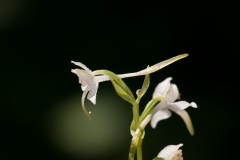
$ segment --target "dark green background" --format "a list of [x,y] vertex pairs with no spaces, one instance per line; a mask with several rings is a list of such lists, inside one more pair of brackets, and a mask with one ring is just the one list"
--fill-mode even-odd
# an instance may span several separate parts
[[[117,73],[126,73],[135,72],[161,61],[183,53],[189,53],[190,56],[171,65],[151,75],[151,85],[139,108],[142,110],[150,98],[155,87],[159,82],[170,76],[178,86],[183,100],[197,102],[199,109],[187,109],[192,119],[196,134],[192,138],[188,133],[182,119],[173,113],[170,119],[161,122],[155,130],[148,126],[146,130],[146,137],[143,144],[144,159],[153,159],[162,148],[169,144],[184,143],[183,152],[185,160],[226,159],[238,159],[239,143],[239,62],[239,10],[236,4],[208,1],[191,2],[185,1],[161,1],[157,3],[143,2],[132,3],[119,1],[114,3],[110,1],[106,2],[56,1],[0,0],[0,60],[1,100],[0,121],[1,125],[0,160],[52,159],[65,160],[94,159],[117,159],[117,157],[127,158],[130,140],[129,127],[131,120],[131,107],[124,103],[127,112],[121,115],[113,109],[110,115],[115,114],[119,117],[119,121],[124,120],[125,126],[119,131],[126,136],[116,136],[122,143],[118,150],[109,150],[109,155],[99,156],[93,153],[86,156],[80,150],[78,155],[69,153],[54,143],[50,135],[48,123],[45,119],[47,114],[55,104],[74,95],[79,97],[79,116],[84,117],[80,104],[81,90],[76,77],[69,71],[75,67],[70,61],[79,61],[85,64],[92,70],[107,69]],[[143,77],[125,79],[133,92],[142,86]],[[100,83],[98,102],[106,89],[115,96],[112,86],[109,82]],[[83,122],[87,125],[96,123],[92,113],[93,121],[89,122],[83,117]],[[99,108],[98,105],[87,108],[90,110],[95,107]],[[90,102],[85,105],[91,106]],[[108,118],[107,112],[104,117]],[[111,129],[110,125],[105,128]]]

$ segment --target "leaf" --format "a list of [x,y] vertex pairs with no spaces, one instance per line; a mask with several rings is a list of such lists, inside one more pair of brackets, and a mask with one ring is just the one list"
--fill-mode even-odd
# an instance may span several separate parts
[[122,89],[114,80],[110,78],[111,81],[117,94],[122,98],[127,101],[133,105],[136,103],[134,98],[132,98],[129,94],[125,92],[126,91]]
[[137,96],[141,98],[146,92],[150,84],[150,76],[148,73],[145,77],[142,88],[140,91],[139,95]]
[[116,84],[120,87],[133,99],[135,99],[131,91],[121,78],[114,73],[110,71],[106,70],[98,70],[93,73],[96,75],[103,74],[108,76],[112,82],[112,79],[115,83]]

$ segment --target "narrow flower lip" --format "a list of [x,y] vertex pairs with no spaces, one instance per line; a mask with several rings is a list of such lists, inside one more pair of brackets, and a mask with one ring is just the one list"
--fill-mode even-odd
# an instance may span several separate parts
[[172,158],[173,158],[178,154],[182,152],[183,151],[178,149],[184,145],[181,143],[177,145],[169,145],[165,147],[165,148],[161,150],[157,156],[157,157],[162,158],[164,158],[166,160],[172,160]]

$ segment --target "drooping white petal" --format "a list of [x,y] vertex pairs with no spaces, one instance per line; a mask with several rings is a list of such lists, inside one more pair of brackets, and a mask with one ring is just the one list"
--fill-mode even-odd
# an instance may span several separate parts
[[168,102],[174,102],[176,99],[177,101],[177,99],[179,96],[179,92],[177,86],[175,84],[171,84],[167,93],[166,96]]
[[176,154],[181,146],[183,146],[183,144],[180,144],[176,145],[169,145],[167,146],[162,150],[160,152],[157,156],[157,157],[162,158],[164,158],[166,160],[172,160],[172,159]]
[[81,102],[83,110],[87,118],[91,121],[91,118],[88,111],[87,111],[84,103],[86,95],[87,95],[89,88],[88,88],[83,92]]
[[94,81],[91,89],[88,94],[87,98],[95,105],[96,103],[96,98],[97,92],[99,85],[100,84],[96,81]]
[[168,78],[165,79],[165,80],[158,84],[154,91],[153,96],[153,98],[155,98],[159,96],[161,97],[165,97],[167,92],[168,91],[170,86],[170,81],[173,79],[170,77]]
[[166,108],[165,109],[159,110],[154,114],[151,120],[151,124],[152,128],[156,128],[157,123],[162,120],[165,119],[169,118],[171,116],[171,112]]
[[183,119],[188,130],[191,135],[194,135],[194,131],[193,127],[189,114],[184,110],[175,110],[174,112],[176,113]]
[[71,63],[75,64],[75,65],[79,66],[85,70],[90,74],[92,74],[92,71],[82,63],[78,62],[71,61]]

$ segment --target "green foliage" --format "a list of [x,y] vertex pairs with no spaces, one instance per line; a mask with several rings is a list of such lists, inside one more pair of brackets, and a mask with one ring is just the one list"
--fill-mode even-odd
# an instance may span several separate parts
[[118,85],[114,80],[110,78],[111,81],[117,94],[123,99],[126,101],[127,101],[133,105],[136,103],[134,97],[133,97],[126,92],[123,87]]
[[142,88],[141,89],[138,94],[138,97],[140,98],[144,97],[143,96],[146,92],[150,84],[150,76],[148,73],[145,77]]
[[128,87],[119,76],[118,76],[114,73],[110,71],[106,70],[97,70],[96,72],[95,70],[95,75],[102,74],[107,75],[111,81],[117,94],[122,98],[127,101],[133,105],[135,105],[135,99],[131,91]]

